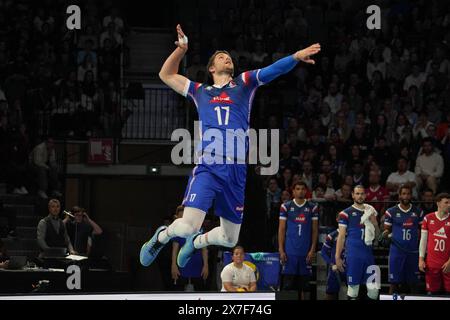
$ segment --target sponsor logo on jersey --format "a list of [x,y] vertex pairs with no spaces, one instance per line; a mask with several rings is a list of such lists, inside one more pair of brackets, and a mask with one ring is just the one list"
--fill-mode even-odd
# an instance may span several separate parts
[[412,227],[414,224],[414,220],[412,218],[408,218],[403,224],[403,227]]
[[210,91],[212,90],[212,86],[207,86],[205,89],[205,90]]
[[304,214],[301,214],[299,215],[295,218],[296,223],[297,222],[298,222],[302,223],[306,221],[306,218]]
[[434,235],[434,236],[443,238],[447,239],[446,233],[444,228],[442,227],[432,235]]
[[411,217],[416,217],[417,215],[413,212],[411,215]]
[[244,210],[244,206],[237,206],[235,210],[238,211],[243,211]]
[[290,208],[290,210],[292,213],[295,209],[294,208]]
[[213,104],[220,103],[225,103],[230,104],[234,103],[226,92],[223,92],[218,96],[213,97],[210,101],[210,103],[215,103]]

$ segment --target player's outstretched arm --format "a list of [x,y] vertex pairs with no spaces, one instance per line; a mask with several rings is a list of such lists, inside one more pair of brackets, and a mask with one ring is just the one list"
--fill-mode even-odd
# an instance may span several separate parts
[[282,75],[287,73],[293,69],[297,64],[300,61],[310,64],[315,64],[315,61],[310,58],[321,50],[320,44],[316,43],[291,55],[281,59],[270,65],[261,69],[259,73],[259,81],[263,83],[267,83]]
[[177,28],[178,40],[174,43],[178,46],[166,60],[163,65],[159,73],[159,77],[164,83],[175,91],[180,94],[185,95],[185,91],[188,83],[188,79],[183,76],[178,74],[179,66],[183,58],[187,51],[188,47],[188,43],[187,38],[182,30],[180,25],[178,23]]

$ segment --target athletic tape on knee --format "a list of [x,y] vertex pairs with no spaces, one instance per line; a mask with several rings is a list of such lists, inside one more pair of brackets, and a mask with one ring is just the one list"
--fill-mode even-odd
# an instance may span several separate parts
[[348,286],[347,295],[352,298],[357,298],[359,293],[359,285],[350,285]]

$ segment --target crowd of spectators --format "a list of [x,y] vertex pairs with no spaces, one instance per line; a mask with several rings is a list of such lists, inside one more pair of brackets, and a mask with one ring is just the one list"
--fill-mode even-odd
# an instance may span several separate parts
[[58,186],[49,191],[44,176],[50,176],[50,182],[55,181],[53,173],[47,174],[42,171],[50,163],[33,163],[33,148],[43,142],[43,137],[82,139],[91,136],[112,136],[120,117],[119,92],[121,55],[124,51],[124,40],[127,35],[127,25],[120,15],[117,7],[110,0],[100,1],[85,0],[77,3],[81,9],[81,30],[69,30],[66,25],[68,1],[48,1],[38,2],[5,0],[0,2],[0,156],[1,180],[7,182],[7,191],[17,194],[28,194],[30,188],[37,191],[42,198],[47,198],[47,192],[55,191],[59,194]]
[[[258,128],[280,129],[280,167],[277,176],[265,177],[267,218],[272,222],[276,221],[280,203],[291,196],[291,186],[302,179],[309,187],[308,197],[320,202],[332,201],[336,204],[351,201],[351,186],[362,184],[367,188],[368,201],[394,201],[399,186],[406,183],[413,188],[415,201],[430,201],[433,195],[450,187],[450,162],[450,62],[448,58],[450,47],[450,6],[447,1],[380,1],[381,13],[381,30],[368,30],[364,2],[320,1],[238,1],[231,4],[221,3],[211,7],[200,26],[190,25],[192,32],[187,74],[196,81],[203,81],[205,67],[199,61],[205,61],[218,48],[227,48],[235,61],[236,75],[243,71],[260,68],[313,43],[320,42],[322,49],[313,66],[300,63],[293,71],[259,90],[254,102],[251,126]],[[380,211],[384,205],[377,205]]]

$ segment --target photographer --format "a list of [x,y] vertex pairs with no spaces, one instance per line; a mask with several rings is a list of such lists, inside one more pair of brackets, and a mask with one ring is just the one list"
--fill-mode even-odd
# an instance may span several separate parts
[[74,206],[70,212],[65,211],[66,215],[65,219],[63,221],[66,226],[69,236],[74,247],[75,253],[80,255],[89,256],[91,251],[93,237],[97,235],[97,236],[103,233],[103,231],[99,225],[88,216],[85,209],[77,206]]

